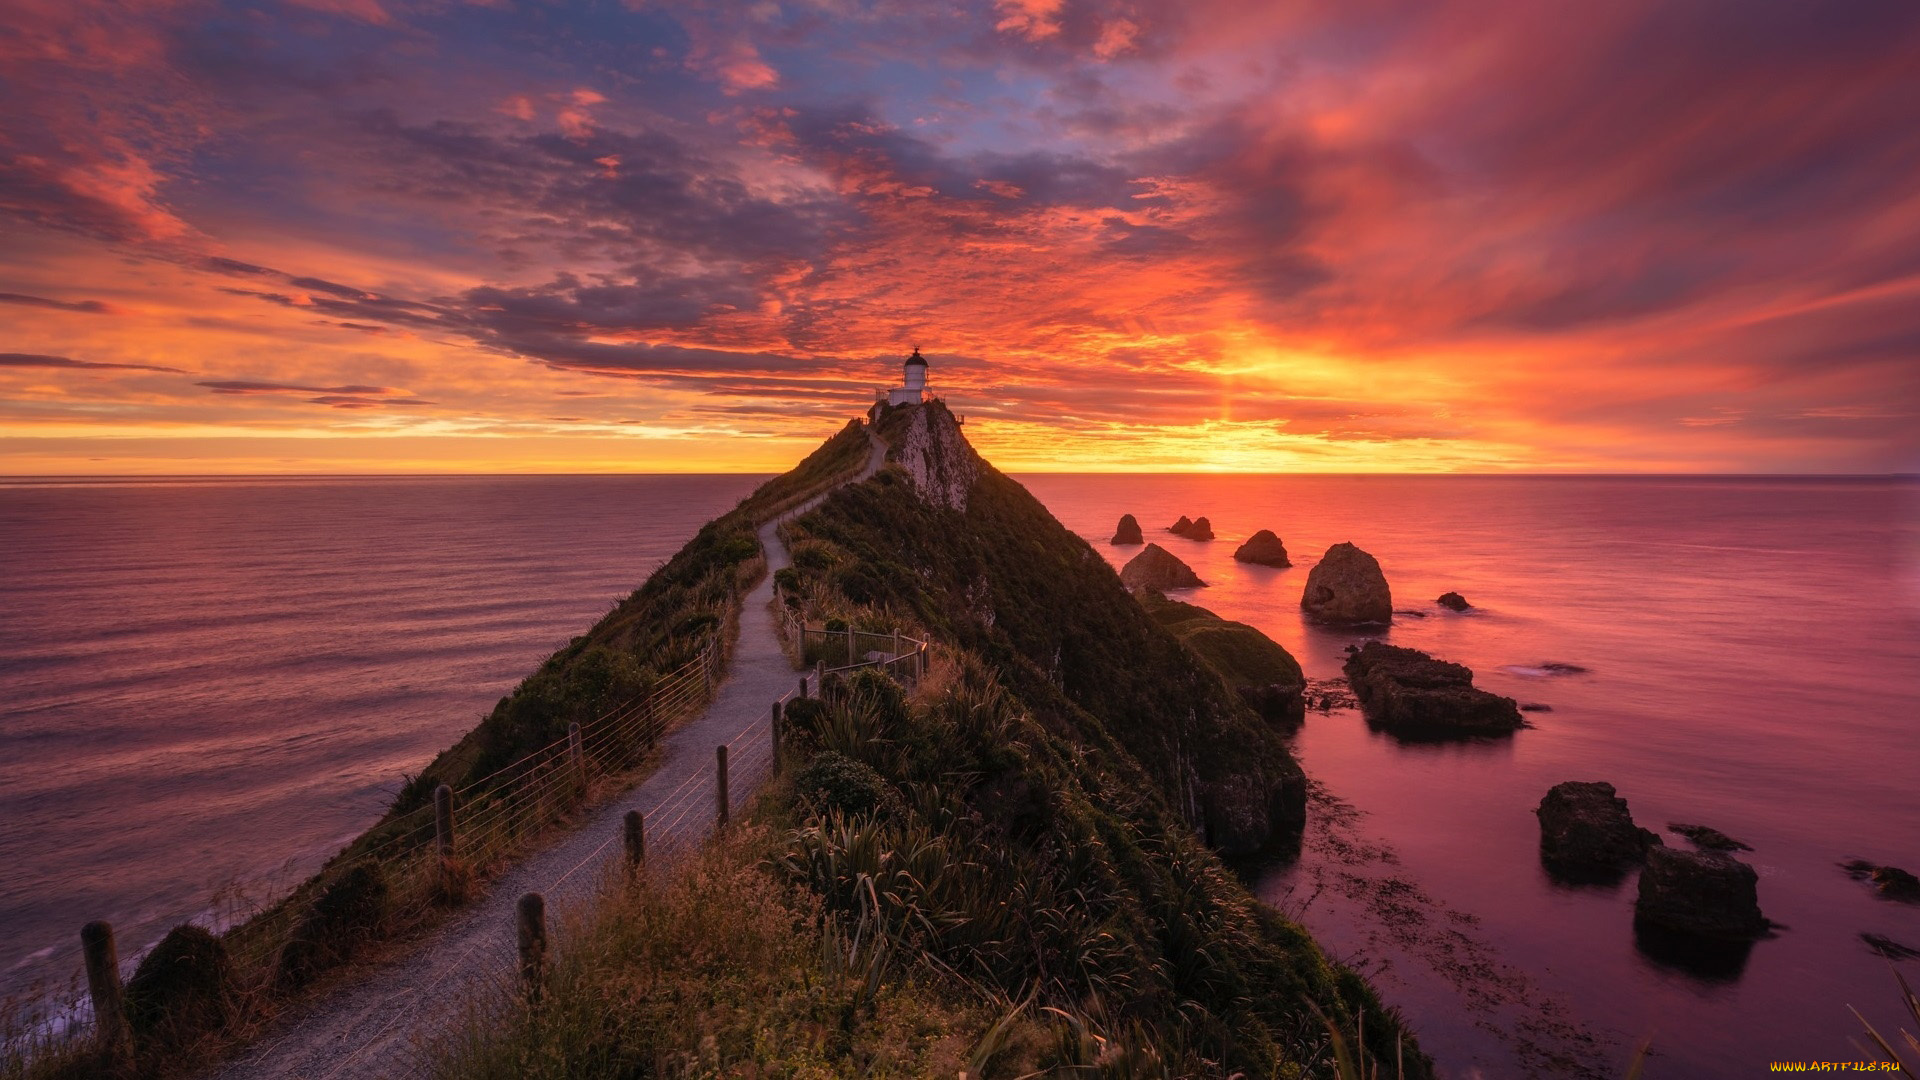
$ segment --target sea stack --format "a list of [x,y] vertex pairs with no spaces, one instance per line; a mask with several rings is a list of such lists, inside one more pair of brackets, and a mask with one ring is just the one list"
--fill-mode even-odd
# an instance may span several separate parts
[[1340,625],[1386,624],[1391,621],[1392,607],[1390,591],[1382,570],[1374,557],[1349,542],[1332,545],[1309,574],[1300,605],[1310,618],[1319,622]]
[[1766,932],[1770,925],[1757,904],[1757,874],[1752,867],[1720,852],[1689,851],[1661,846],[1648,849],[1645,867],[1640,876],[1636,904],[1636,920],[1660,928],[1700,938],[1727,941],[1749,940]]
[[1272,531],[1264,529],[1256,533],[1234,551],[1233,558],[1238,561],[1273,567],[1288,567],[1292,566],[1282,540]]
[[1115,533],[1109,543],[1115,545],[1138,545],[1144,542],[1142,531],[1137,519],[1132,514],[1123,514],[1119,520]]
[[1156,544],[1148,543],[1144,550],[1127,563],[1120,571],[1121,581],[1130,589],[1152,588],[1161,591],[1201,587],[1206,584],[1181,560]]
[[1448,591],[1437,598],[1436,602],[1439,606],[1455,612],[1464,612],[1472,609],[1472,605],[1458,592]]
[[1200,541],[1209,541],[1215,538],[1209,519],[1204,516],[1192,520],[1183,514],[1174,525],[1168,527],[1168,531],[1185,538]]
[[1542,859],[1550,869],[1566,877],[1596,879],[1615,877],[1629,865],[1643,861],[1649,848],[1664,844],[1656,834],[1636,826],[1625,801],[1610,783],[1569,781],[1551,787],[1536,810],[1541,830],[1540,848]]

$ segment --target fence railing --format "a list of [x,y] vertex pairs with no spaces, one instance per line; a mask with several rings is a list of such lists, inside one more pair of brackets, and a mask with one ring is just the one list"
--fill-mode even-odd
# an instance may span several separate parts
[[879,667],[904,686],[916,686],[925,673],[930,649],[928,642],[895,631],[879,632],[853,628],[831,629],[807,626],[802,618],[788,612],[786,629],[796,644],[803,666],[811,668],[819,678],[865,667]]
[[[443,784],[429,803],[376,824],[290,895],[221,933],[235,986],[243,991],[271,992],[282,975],[283,950],[297,935],[314,899],[358,868],[374,867],[385,887],[388,922],[401,927],[416,924],[432,905],[460,901],[472,885],[590,799],[597,779],[622,773],[642,763],[667,730],[703,708],[720,676],[721,652],[717,640],[682,665],[657,679],[647,692],[589,721],[571,725],[565,736],[455,790]],[[131,1052],[119,1001],[121,978],[111,926],[90,922],[85,934],[90,1003],[56,1008],[58,1030],[43,1031],[43,1038],[65,1043],[94,1041],[114,1057]]]

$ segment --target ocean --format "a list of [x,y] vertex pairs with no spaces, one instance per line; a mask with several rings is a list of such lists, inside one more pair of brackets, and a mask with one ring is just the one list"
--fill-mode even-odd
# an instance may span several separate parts
[[[1045,475],[1018,477],[1066,524],[1117,565],[1134,552],[1105,542],[1123,512],[1212,584],[1183,597],[1260,628],[1295,653],[1313,678],[1336,678],[1347,645],[1374,635],[1472,666],[1481,686],[1553,710],[1527,714],[1534,727],[1493,742],[1405,744],[1370,730],[1352,710],[1311,711],[1293,745],[1317,787],[1307,840],[1297,861],[1245,868],[1262,897],[1305,923],[1334,955],[1367,971],[1451,1076],[1620,1076],[1634,1045],[1652,1037],[1648,1077],[1748,1076],[1775,1060],[1858,1060],[1850,1003],[1886,1028],[1896,1020],[1893,976],[1862,933],[1920,946],[1920,907],[1885,901],[1838,868],[1850,857],[1920,869],[1920,485],[1888,479]],[[113,920],[126,956],[186,917],[215,921],[300,878],[376,817],[403,778],[453,741],[546,655],[592,622],[757,478],[640,476],[0,482],[0,968],[0,994],[74,978],[81,922]],[[1635,938],[1632,876],[1613,888],[1561,886],[1540,868],[1534,806],[1554,782],[1609,780],[1645,827],[1704,822],[1752,845],[1763,911],[1783,928],[1744,955],[1708,963]],[[1357,635],[1305,625],[1297,605],[1308,569],[1327,545],[1348,539],[1379,557],[1402,612],[1385,634]],[[1279,570],[1234,563],[1233,546],[1260,527],[1279,532],[1297,565]],[[1162,531],[1178,515],[1209,516],[1220,539],[1199,544]],[[1432,602],[1443,590],[1461,591],[1476,609],[1455,615]]]

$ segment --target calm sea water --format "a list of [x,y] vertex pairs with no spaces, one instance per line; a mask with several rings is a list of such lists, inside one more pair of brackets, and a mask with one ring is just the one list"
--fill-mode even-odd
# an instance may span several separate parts
[[124,958],[185,918],[218,918],[235,907],[232,890],[259,897],[300,879],[378,816],[402,779],[460,736],[550,652],[584,630],[697,530],[753,488],[751,476],[136,481],[0,485],[0,994],[42,981],[64,986],[77,970],[79,925],[99,917],[115,923]]
[[[1258,882],[1264,897],[1300,915],[1336,954],[1367,966],[1453,1076],[1543,1073],[1552,1054],[1616,1077],[1632,1044],[1654,1035],[1653,1077],[1752,1076],[1773,1059],[1854,1060],[1848,1002],[1891,1024],[1891,976],[1858,936],[1873,931],[1920,948],[1920,909],[1878,900],[1834,865],[1850,856],[1920,868],[1920,487],[1896,481],[1729,479],[1023,476],[1054,514],[1118,563],[1132,552],[1104,543],[1124,511],[1214,584],[1190,599],[1266,630],[1319,677],[1334,677],[1351,636],[1305,626],[1296,607],[1307,569],[1328,544],[1351,539],[1380,558],[1403,609],[1388,638],[1474,667],[1484,687],[1554,708],[1509,741],[1412,747],[1372,733],[1352,713],[1310,714],[1295,748],[1350,822]],[[258,894],[300,877],[377,815],[399,780],[469,728],[493,701],[755,483],[748,477],[525,478],[0,484],[0,989],[71,975],[79,923],[108,917],[132,951],[178,920],[218,912],[215,892],[232,882]],[[1764,911],[1789,928],[1758,944],[1737,970],[1706,971],[1642,951],[1631,932],[1633,880],[1613,889],[1558,887],[1539,868],[1534,807],[1548,786],[1570,778],[1614,782],[1644,826],[1704,821],[1753,845]],[[1298,565],[1277,571],[1233,563],[1232,546],[1259,527],[1280,533]],[[1180,514],[1211,516],[1221,540],[1203,545],[1158,532]],[[1453,588],[1479,606],[1470,616],[1439,612],[1431,599]],[[1419,900],[1383,922],[1380,882]],[[1586,674],[1544,677],[1544,662],[1581,665]]]
[[[1310,775],[1360,814],[1347,845],[1314,851],[1259,882],[1263,897],[1300,915],[1335,955],[1383,965],[1374,978],[1453,1076],[1546,1073],[1548,1056],[1598,1062],[1597,1075],[1620,1077],[1632,1046],[1651,1035],[1650,1077],[1745,1077],[1764,1072],[1769,1060],[1858,1060],[1850,1003],[1888,1030],[1898,1017],[1888,966],[1858,936],[1875,932],[1920,949],[1920,907],[1882,901],[1835,866],[1853,856],[1920,871],[1920,484],[1884,480],[1397,477],[1045,477],[1024,480],[1057,516],[1118,565],[1136,550],[1106,544],[1122,511],[1212,584],[1185,597],[1266,631],[1301,659],[1310,676],[1336,677],[1352,635],[1305,625],[1297,607],[1308,570],[1329,544],[1351,540],[1379,558],[1403,615],[1382,637],[1472,666],[1484,688],[1553,707],[1508,741],[1411,746],[1372,732],[1352,713],[1310,714],[1295,747]],[[1613,889],[1556,886],[1539,866],[1534,808],[1550,785],[1575,779],[1613,782],[1643,827],[1705,822],[1753,846],[1763,912],[1787,928],[1756,946],[1735,971],[1639,948],[1632,930],[1633,877]],[[1297,565],[1280,571],[1234,563],[1232,548],[1260,527],[1277,531]],[[1182,514],[1210,516],[1219,540],[1203,545],[1159,531]],[[1457,616],[1432,604],[1445,590],[1461,591],[1478,610]],[[1584,666],[1585,675],[1544,676],[1545,662]],[[1411,905],[1404,883],[1433,903]]]

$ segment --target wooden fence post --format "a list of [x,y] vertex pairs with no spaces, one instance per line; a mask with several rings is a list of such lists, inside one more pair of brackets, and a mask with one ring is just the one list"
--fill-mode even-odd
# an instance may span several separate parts
[[453,793],[448,785],[443,783],[437,786],[434,793],[435,823],[437,851],[440,858],[444,860],[452,857],[454,853]]
[[574,721],[569,727],[568,735],[569,753],[581,790],[581,797],[585,798],[587,782],[587,774],[582,735],[579,723]]
[[540,983],[547,947],[544,899],[540,893],[529,892],[520,897],[516,909],[520,971],[524,988],[530,1003],[537,1004],[540,996]]
[[806,675],[799,676],[798,694],[798,698],[802,700],[806,699],[809,695],[808,690],[808,681]]
[[630,869],[637,870],[645,865],[645,830],[643,814],[638,810],[629,810],[624,817],[624,835],[626,852]]
[[777,773],[780,767],[782,734],[781,725],[782,711],[782,702],[776,701],[772,703],[769,734],[770,738],[770,749],[773,772]]
[[901,637],[897,628],[893,631],[892,638],[892,648],[888,655],[890,659],[898,658],[901,654],[900,643]]
[[724,828],[729,822],[728,760],[728,747],[723,744],[716,747],[717,785],[716,789],[717,803],[717,825]]
[[120,976],[113,928],[107,921],[93,921],[84,925],[80,931],[87,980],[95,1017],[96,1040],[100,1051],[118,1067],[131,1061],[131,1037],[125,1009],[124,991]]
[[854,628],[849,624],[846,632],[847,644],[847,664],[851,665],[857,663],[856,650],[856,640]]

